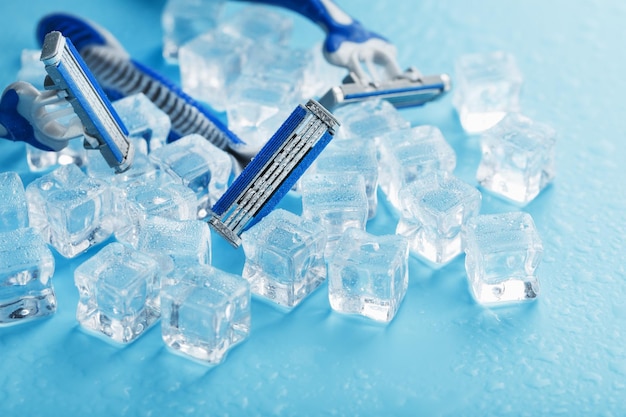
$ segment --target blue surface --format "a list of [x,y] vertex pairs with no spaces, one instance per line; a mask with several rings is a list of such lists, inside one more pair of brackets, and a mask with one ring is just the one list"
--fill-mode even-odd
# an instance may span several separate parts
[[[626,94],[626,66],[623,43],[626,3],[619,1],[553,1],[529,0],[522,2],[429,0],[413,2],[338,0],[364,24],[397,44],[402,66],[416,65],[425,73],[452,71],[454,59],[461,53],[505,50],[514,53],[526,78],[521,105],[528,116],[555,126],[559,133],[556,182],[524,209],[533,215],[546,250],[538,272],[543,288],[538,303],[499,310],[487,310],[473,303],[466,286],[462,257],[437,272],[411,259],[409,291],[394,321],[386,327],[330,312],[325,285],[288,315],[254,300],[251,337],[231,352],[225,363],[211,370],[166,351],[157,326],[127,348],[118,348],[80,331],[74,317],[78,296],[72,277],[74,268],[87,258],[58,261],[54,282],[58,297],[58,313],[49,320],[0,329],[0,415],[81,416],[143,415],[148,416],[201,415],[555,415],[626,415],[626,168],[624,101]],[[20,49],[35,47],[34,28],[39,17],[54,10],[71,11],[93,19],[111,30],[138,60],[177,78],[176,70],[161,63],[159,14],[163,1],[140,0],[3,2],[0,8],[0,49],[4,54],[0,77],[3,87],[15,79]],[[429,123],[440,127],[458,155],[457,175],[472,183],[479,158],[478,141],[463,134],[448,98],[425,107],[401,112],[415,125]],[[35,179],[27,170],[22,145],[4,141],[0,146],[3,170],[17,170],[26,183]],[[217,266],[237,273],[242,267],[242,250],[236,251],[215,236],[214,257]],[[384,201],[369,229],[377,234],[389,231],[397,222]],[[306,46],[322,39],[322,32],[298,17],[298,42]],[[507,211],[515,208],[485,194],[483,212]],[[283,206],[300,211],[299,199],[289,195]]]

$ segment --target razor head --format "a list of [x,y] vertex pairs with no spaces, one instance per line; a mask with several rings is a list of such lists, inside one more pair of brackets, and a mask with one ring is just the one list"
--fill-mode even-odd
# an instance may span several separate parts
[[213,207],[209,225],[235,247],[240,245],[240,234],[269,214],[331,140],[339,123],[324,107],[314,100],[310,100],[305,106],[299,105],[247,166]]
[[45,68],[48,74],[44,82],[44,87],[48,90],[60,90],[65,97],[69,101],[84,127],[85,133],[85,147],[99,150],[109,165],[119,172],[124,171],[129,168],[133,158],[134,149],[128,138],[128,133],[126,128],[104,93],[70,40],[57,31],[52,31],[45,36],[40,60],[45,64]]
[[446,74],[424,76],[419,74],[415,69],[410,68],[400,76],[390,80],[376,83],[363,83],[353,76],[347,76],[342,85],[331,88],[319,101],[324,107],[332,110],[342,105],[374,98],[387,100],[397,108],[420,106],[430,101],[437,99],[451,89],[450,77]]

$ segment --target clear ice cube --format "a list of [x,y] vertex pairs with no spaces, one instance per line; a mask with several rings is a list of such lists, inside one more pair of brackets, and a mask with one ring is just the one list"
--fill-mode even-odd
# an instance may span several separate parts
[[116,189],[116,203],[117,225],[115,233],[117,239],[122,241],[129,242],[135,241],[138,231],[145,220],[153,215],[179,221],[188,220],[195,220],[197,216],[197,197],[189,188],[177,182],[166,173],[157,170],[154,175],[146,176],[143,181],[138,180],[119,185]]
[[287,44],[291,38],[291,34],[293,26],[293,20],[284,14],[273,10],[265,6],[248,6],[235,13],[233,16],[221,23],[219,29],[225,33],[235,36],[243,37],[254,41],[256,44],[265,43],[273,45],[279,49]]
[[194,38],[214,28],[217,24],[225,0],[168,0],[162,13],[161,20],[163,32],[163,56],[169,63],[176,63],[178,56],[180,47]]
[[171,122],[169,116],[158,107],[142,93],[139,93],[114,101],[113,106],[127,129],[130,139],[135,146],[135,151],[146,154],[166,144],[171,127]]
[[245,138],[247,146],[245,148],[246,152],[257,152],[269,140],[291,113],[298,103],[297,90],[293,84],[283,79],[260,73],[256,75],[245,74],[241,76],[233,87],[227,108],[228,123],[232,131]]
[[466,256],[465,266],[471,291],[477,302],[487,305],[497,305],[536,299],[539,293],[539,282],[535,272],[541,260],[543,248],[540,238],[532,218],[528,213],[519,212],[480,215],[471,219],[463,229]]
[[306,99],[314,97],[322,97],[328,90],[341,84],[344,78],[347,74],[346,69],[341,67],[330,64],[323,55],[323,47],[322,43],[317,43],[309,49],[308,53],[311,57],[304,74],[301,90],[301,98]]
[[53,255],[47,245],[34,228],[20,228],[0,234],[0,326],[19,323],[30,319],[47,316],[56,312],[56,299],[51,280],[55,267]]
[[334,253],[334,249],[339,239],[348,228],[357,228],[365,231],[368,212],[368,204],[364,181],[361,175],[335,175],[308,174],[302,177],[302,217],[321,225],[325,228],[327,235],[326,255]]
[[434,126],[423,125],[409,129],[398,130],[381,136],[378,142],[379,156],[380,160],[379,167],[379,183],[381,190],[385,193],[390,204],[400,210],[399,189],[417,180],[424,175],[438,171],[452,173],[456,165],[456,156],[451,146],[447,143],[440,130]]
[[186,265],[196,263],[209,265],[211,261],[211,235],[208,223],[198,220],[179,221],[157,216],[151,216],[139,223],[137,230],[128,243],[138,250],[151,255],[154,259],[158,260],[163,273],[169,273],[172,268],[180,268]]
[[250,282],[252,292],[273,302],[289,308],[297,305],[326,279],[326,266],[324,256],[326,233],[322,226],[282,209],[276,209],[247,231],[242,234],[242,243],[246,258],[242,276]]
[[230,99],[230,90],[241,74],[249,49],[252,44],[251,40],[240,36],[230,35],[220,30],[214,30],[199,36],[181,47],[179,51],[179,62],[182,86],[185,91],[195,98],[210,104],[215,109],[219,111],[225,111]]
[[341,124],[341,128],[338,130],[337,139],[341,139],[353,137],[363,140],[371,139],[375,139],[383,134],[410,127],[410,123],[400,115],[400,112],[391,104],[384,100],[366,100],[361,102],[348,104],[340,107],[334,111],[334,114]]
[[15,172],[5,172],[0,174],[0,233],[15,230],[15,229],[28,227],[29,223],[27,202],[24,187],[20,176]]
[[523,79],[513,55],[503,52],[494,52],[482,54],[470,54],[459,57],[455,63],[456,83],[453,99],[453,103],[459,116],[461,124],[465,131],[469,133],[479,133],[497,124],[507,113],[519,111],[519,97]]
[[461,232],[461,228],[473,217],[479,214],[481,202],[481,194],[476,188],[451,175],[440,173],[431,173],[420,180],[409,184],[400,190],[401,216],[396,229],[397,234],[404,236],[408,239],[411,253],[437,266],[445,264],[460,254],[463,250]]
[[149,256],[121,243],[114,242],[107,245],[95,255],[76,268],[74,275],[75,283],[79,293],[79,301],[76,313],[76,317],[81,326],[98,335],[103,335],[117,343],[129,343],[136,339],[158,320],[160,315],[159,297],[160,281],[160,271],[158,263]]
[[[87,151],[84,147],[82,139],[78,138],[69,141],[67,146],[58,152],[52,151],[45,151],[28,144],[26,144],[26,155],[27,163],[31,172],[41,172],[54,167],[74,164],[81,167],[87,164]],[[95,150],[91,150],[90,153],[99,153]]]
[[482,187],[503,197],[519,204],[526,204],[533,200],[552,180],[555,175],[554,161],[555,157],[556,132],[550,127],[518,114],[510,114],[497,125],[483,134],[481,140],[482,158],[477,171],[477,179]]
[[190,188],[196,195],[198,199],[198,210],[199,216],[206,212],[222,195],[226,190],[232,169],[232,159],[227,153],[213,145],[203,137],[197,134],[191,134],[157,149],[150,154],[150,159],[163,170],[179,180],[182,184]]
[[67,258],[72,258],[86,251],[91,247],[105,240],[111,235],[114,226],[113,217],[114,202],[111,187],[105,182],[86,176],[76,165],[71,164],[62,167],[33,181],[26,189],[31,226],[37,229],[48,242],[62,255]]
[[329,144],[319,156],[314,163],[310,172],[326,175],[331,175],[335,174],[344,175],[360,175],[364,177],[366,191],[368,202],[368,219],[375,217],[377,207],[378,163],[376,146],[373,141],[353,138],[340,141],[334,141]]
[[250,290],[248,282],[241,277],[227,273],[207,265],[196,265],[175,272],[175,277],[162,287],[161,295],[162,317],[162,336],[165,343],[173,351],[210,365],[215,365],[223,361],[228,351],[247,337],[250,329]]
[[331,307],[337,312],[351,314],[359,314],[377,321],[388,322],[393,319],[405,295],[408,285],[408,244],[405,238],[397,235],[375,236],[358,229],[348,229],[337,244],[335,256],[328,262],[329,298]]
[[41,50],[23,49],[20,58],[20,68],[17,75],[17,80],[28,82],[36,88],[40,90],[44,90],[44,81],[47,74],[45,66],[40,60],[41,54]]

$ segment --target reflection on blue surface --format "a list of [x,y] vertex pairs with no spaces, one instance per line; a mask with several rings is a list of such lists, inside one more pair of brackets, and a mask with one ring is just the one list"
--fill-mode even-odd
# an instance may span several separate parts
[[[167,352],[157,326],[128,348],[118,349],[80,331],[74,317],[78,296],[72,281],[73,271],[86,257],[66,260],[58,256],[54,282],[59,309],[53,318],[0,330],[0,415],[8,415],[88,415],[386,415],[625,415],[626,409],[626,265],[624,258],[626,227],[626,184],[624,180],[623,99],[626,95],[625,61],[620,36],[626,16],[626,4],[619,2],[521,2],[425,0],[418,2],[371,2],[365,7],[358,0],[338,0],[339,4],[397,45],[401,65],[416,65],[425,73],[452,72],[453,62],[461,53],[503,50],[514,53],[525,79],[521,103],[522,111],[535,120],[551,124],[559,133],[555,182],[523,209],[532,214],[544,245],[544,259],[538,271],[543,293],[536,303],[491,311],[474,303],[468,291],[462,256],[436,272],[412,258],[408,292],[392,324],[382,326],[330,312],[325,284],[288,315],[254,299],[250,338],[231,352],[226,362],[211,370]],[[136,58],[175,78],[176,69],[161,63],[159,12],[163,2],[109,0],[92,2],[36,0],[28,5],[7,1],[0,6],[0,21],[5,31],[0,43],[7,64],[0,68],[2,87],[15,79],[20,48],[35,48],[33,32],[38,18],[58,7],[93,19],[110,29]],[[458,155],[456,175],[472,184],[480,155],[477,138],[464,135],[448,98],[421,108],[401,111],[413,125],[433,124],[439,127]],[[26,184],[37,176],[28,172],[21,144],[0,143],[2,170],[17,170]],[[215,236],[213,249],[215,265],[233,273],[242,271],[243,254]],[[369,231],[379,235],[395,227],[397,217],[381,194],[378,216],[367,224]],[[310,45],[322,37],[320,30],[299,19],[296,24],[299,43]],[[516,208],[484,192],[482,213],[507,212]],[[300,211],[300,199],[290,195],[280,206]]]

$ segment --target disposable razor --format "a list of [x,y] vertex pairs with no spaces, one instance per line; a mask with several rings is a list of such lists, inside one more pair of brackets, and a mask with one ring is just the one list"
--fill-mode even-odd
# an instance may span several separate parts
[[0,100],[0,137],[15,141],[21,141],[46,151],[59,151],[66,147],[69,141],[83,136],[85,147],[99,150],[109,165],[119,172],[126,170],[132,162],[134,149],[128,139],[127,130],[89,70],[86,66],[69,39],[63,37],[60,32],[52,32],[46,35],[41,57],[48,74],[44,82],[46,91],[40,91],[29,83],[21,81],[14,82],[5,89]]
[[332,138],[339,123],[324,107],[314,100],[309,100],[305,106],[299,105],[247,166],[213,207],[209,224],[233,246],[237,248],[240,244],[240,234],[259,221],[272,210],[311,164]]
[[44,82],[44,89],[49,90],[55,90],[69,102],[82,123],[84,128],[85,148],[99,150],[109,165],[120,172],[126,170],[132,162],[134,149],[128,138],[128,133],[123,123],[69,39],[65,38],[60,32],[54,31],[46,35],[43,43],[41,59],[48,74]]

